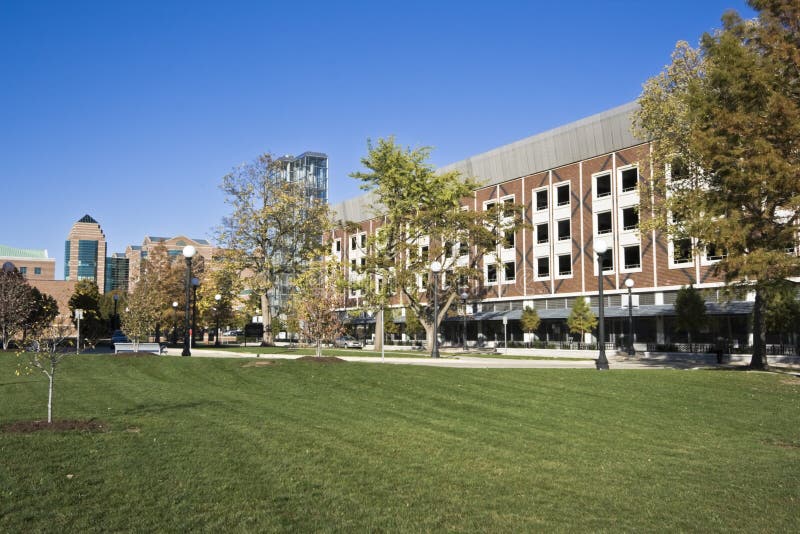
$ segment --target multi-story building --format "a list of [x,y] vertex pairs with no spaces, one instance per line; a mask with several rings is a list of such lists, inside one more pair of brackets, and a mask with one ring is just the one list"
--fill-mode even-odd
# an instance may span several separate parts
[[183,236],[166,237],[150,236],[145,236],[141,246],[131,245],[128,246],[124,255],[127,261],[127,286],[132,289],[141,274],[142,261],[145,260],[155,247],[162,244],[166,249],[169,256],[177,259],[182,257],[182,250],[188,245],[192,245],[196,248],[198,256],[203,258],[206,261],[212,261],[213,247],[206,239],[194,239]]
[[[518,322],[525,306],[535,308],[542,320],[538,335],[541,339],[564,340],[569,336],[566,321],[575,299],[589,298],[594,311],[598,311],[598,273],[603,271],[606,326],[610,341],[618,341],[625,335],[628,313],[626,280],[631,280],[637,341],[660,343],[676,341],[674,301],[679,288],[691,284],[705,292],[708,313],[714,317],[714,325],[706,334],[707,341],[713,341],[715,330],[742,344],[748,344],[748,316],[752,307],[751,301],[727,302],[721,295],[722,280],[713,274],[713,264],[719,260],[718,252],[710,249],[696,255],[689,246],[654,232],[639,231],[639,183],[650,177],[642,175],[651,150],[647,140],[635,138],[631,132],[631,114],[637,107],[631,103],[443,167],[441,171],[457,170],[486,184],[463,203],[470,210],[487,210],[496,203],[509,201],[522,206],[527,228],[518,231],[492,255],[485,256],[481,263],[483,279],[469,289],[470,297],[458,315],[444,322],[442,333],[451,340],[459,339],[464,312],[469,325],[468,339],[503,340],[505,321],[512,339],[519,341],[524,337]],[[366,195],[333,206],[339,220],[358,222],[359,230],[338,229],[331,238],[334,255],[356,270],[363,261],[360,243],[381,223],[371,215],[372,196]],[[610,249],[599,266],[593,243],[604,240]],[[359,306],[359,291],[349,292],[347,306]]]
[[64,280],[69,281],[91,280],[95,282],[101,292],[105,289],[106,263],[106,238],[98,222],[89,215],[85,215],[75,223],[69,233],[65,244],[64,267]]
[[273,175],[273,179],[284,181],[302,183],[305,187],[307,198],[313,198],[327,203],[328,179],[328,158],[326,154],[317,152],[305,152],[295,157],[286,155],[275,160],[277,169]]
[[25,249],[0,245],[0,266],[8,262],[12,263],[25,278],[29,280],[53,280],[55,277],[55,258],[49,258],[47,250],[43,249]]
[[109,293],[116,290],[127,292],[129,287],[129,262],[124,253],[114,253],[106,259],[105,293]]

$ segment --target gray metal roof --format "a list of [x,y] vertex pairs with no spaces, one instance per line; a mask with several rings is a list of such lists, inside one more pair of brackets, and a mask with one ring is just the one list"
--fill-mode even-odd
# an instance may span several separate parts
[[[631,131],[631,114],[639,107],[635,101],[568,124],[439,168],[439,172],[458,171],[463,175],[475,178],[487,185],[493,185],[554,168],[643,143],[645,140],[634,137]],[[366,194],[332,206],[338,220],[365,221],[375,215],[368,210],[374,197]]]

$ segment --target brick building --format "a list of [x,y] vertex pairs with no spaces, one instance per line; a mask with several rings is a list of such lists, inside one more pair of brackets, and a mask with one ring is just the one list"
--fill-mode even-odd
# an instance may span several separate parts
[[[620,345],[627,330],[627,279],[633,280],[632,296],[636,341],[662,344],[683,341],[674,327],[674,301],[679,288],[691,284],[703,290],[711,320],[702,341],[713,342],[720,334],[740,345],[749,344],[748,318],[753,304],[747,300],[727,301],[719,295],[722,281],[713,275],[713,264],[721,259],[713,249],[695,254],[687,243],[675,242],[654,232],[639,232],[639,183],[649,177],[643,174],[650,151],[649,142],[631,135],[631,115],[637,104],[631,103],[443,167],[442,171],[457,170],[486,184],[463,203],[470,210],[487,210],[495,203],[509,201],[524,207],[524,220],[531,228],[517,231],[512,245],[482,259],[483,280],[466,290],[470,296],[463,307],[458,305],[458,316],[446,320],[440,331],[448,341],[458,341],[466,307],[469,340],[502,340],[504,318],[512,340],[523,340],[519,322],[524,306],[535,308],[543,321],[537,334],[540,339],[564,341],[571,337],[565,321],[576,298],[589,298],[594,312],[598,313],[598,263],[593,244],[602,238],[610,251],[602,257],[607,340]],[[366,235],[376,230],[381,220],[370,217],[372,198],[369,194],[333,206],[338,220],[358,222],[359,231],[337,230],[332,237],[332,253],[349,265],[360,265]],[[348,307],[355,308],[360,304],[357,290],[348,293]]]

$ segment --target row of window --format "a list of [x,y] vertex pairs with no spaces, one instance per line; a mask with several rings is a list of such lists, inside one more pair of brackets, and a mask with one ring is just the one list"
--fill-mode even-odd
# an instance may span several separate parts
[[[27,266],[21,266],[20,268],[19,266],[19,271],[23,276],[27,275],[28,270]],[[41,275],[42,271],[41,267],[34,267],[34,275]]]
[[[594,176],[593,182],[594,192],[594,198],[601,198],[611,196],[612,192],[612,172],[604,172]],[[620,176],[619,185],[621,193],[635,191],[639,182],[638,167],[632,167],[620,171]],[[554,185],[554,199],[555,207],[569,206],[570,202],[570,184],[568,183]],[[546,211],[549,207],[550,198],[548,188],[545,187],[534,191],[534,206],[536,211]]]

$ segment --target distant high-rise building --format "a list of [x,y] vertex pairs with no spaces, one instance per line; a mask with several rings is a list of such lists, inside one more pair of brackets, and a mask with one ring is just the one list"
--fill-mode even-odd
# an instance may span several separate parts
[[105,293],[117,290],[127,292],[129,285],[129,261],[124,253],[114,253],[106,259]]
[[74,224],[65,243],[64,270],[64,280],[71,281],[90,280],[95,281],[100,292],[105,291],[106,265],[106,238],[98,222],[89,215],[85,215]]
[[[273,180],[286,181],[305,185],[305,196],[309,199],[314,199],[323,202],[327,202],[328,180],[328,156],[323,153],[309,151],[294,157],[288,155],[277,159],[278,169],[272,176]],[[280,313],[287,305],[292,288],[289,282],[289,274],[281,277],[276,286],[272,291],[273,295],[271,299],[275,314]]]
[[279,169],[273,177],[285,181],[301,183],[305,185],[307,197],[327,202],[328,180],[328,158],[326,154],[317,152],[305,152],[295,157],[286,155],[277,159]]

